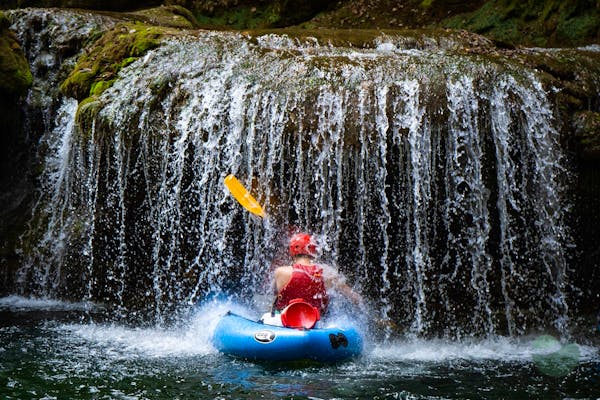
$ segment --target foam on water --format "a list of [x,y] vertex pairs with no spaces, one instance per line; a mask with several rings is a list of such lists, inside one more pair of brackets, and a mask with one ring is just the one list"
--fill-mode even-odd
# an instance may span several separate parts
[[70,302],[46,298],[28,297],[14,295],[0,298],[0,310],[15,311],[37,310],[40,311],[86,311],[95,309],[98,306],[90,302]]
[[[563,393],[567,397],[590,398],[599,377],[600,359],[599,348],[562,342],[547,335],[523,338],[496,337],[488,340],[466,339],[455,341],[446,340],[404,339],[393,341],[375,341],[372,336],[365,334],[365,351],[363,356],[343,364],[316,366],[277,365],[247,362],[223,356],[214,349],[210,340],[219,317],[228,310],[251,317],[256,311],[227,301],[214,301],[193,308],[194,312],[177,325],[167,328],[155,326],[134,328],[122,324],[70,323],[54,320],[28,322],[27,311],[22,317],[0,327],[0,353],[3,359],[2,377],[8,382],[1,393],[11,398],[129,398],[133,399],[212,398],[255,398],[250,393],[261,393],[264,398],[296,397],[313,398],[373,398],[376,392],[384,398],[481,398],[513,398],[527,396],[544,399],[548,393]],[[70,308],[70,303],[18,298],[0,299],[3,309],[14,310],[17,304],[33,314],[51,305],[59,309]]]
[[[87,345],[101,348],[102,352],[115,359],[144,359],[205,356],[217,353],[210,340],[219,317],[226,308],[220,307],[208,312],[198,313],[187,325],[171,329],[149,328],[130,328],[118,325],[76,324],[61,325],[55,329],[62,333],[66,333],[69,341],[83,339]],[[443,364],[461,361],[469,363],[491,362],[530,363],[536,355],[547,355],[536,348],[536,338],[529,338],[518,340],[502,337],[490,340],[453,342],[444,340],[402,340],[391,343],[366,343],[366,350],[362,360],[366,362],[387,363],[424,363]],[[574,356],[579,363],[600,361],[599,349],[592,346],[576,345],[579,351]]]
[[[402,361],[441,362],[458,360],[478,362],[485,361],[518,362],[529,362],[535,354],[541,354],[536,345],[537,337],[528,337],[519,339],[504,337],[497,337],[492,339],[480,340],[469,340],[452,342],[447,340],[429,340],[419,339],[403,341],[397,341],[392,344],[380,344],[375,347],[371,355],[373,359],[385,361]],[[593,346],[577,345],[579,349],[579,362],[600,360],[599,349]]]
[[196,309],[188,320],[176,326],[167,328],[155,327],[132,327],[116,324],[103,324],[95,323],[75,324],[71,323],[58,326],[54,329],[72,340],[77,341],[82,338],[86,343],[103,348],[115,357],[120,359],[147,358],[180,357],[201,356],[215,353],[216,351],[211,343],[212,335],[221,315],[231,310],[245,316],[249,312],[242,307],[228,302],[215,303],[215,302]]
[[[203,356],[217,353],[210,341],[219,318],[229,310],[252,319],[255,312],[244,306],[228,301],[213,301],[195,309],[186,321],[172,327],[134,327],[113,323],[109,324],[93,323],[70,323],[53,326],[51,330],[60,334],[68,342],[78,347],[84,344],[102,352],[110,358],[121,359],[185,357]],[[546,352],[560,350],[560,346],[574,344],[570,343],[551,342],[556,346],[546,346],[541,352],[539,345],[541,336],[514,338],[499,336],[485,340],[469,339],[455,341],[436,339],[402,339],[390,342],[371,340],[367,334],[365,338],[366,349],[364,359],[368,361],[383,362],[420,362],[443,363],[455,361],[480,362],[487,361],[514,362],[530,362],[533,356]],[[0,299],[0,310],[38,310],[42,311],[71,310],[81,311],[89,309],[90,305],[86,303],[72,303],[54,300],[10,296]],[[600,349],[593,346],[576,344],[579,350],[578,354],[579,362],[600,361]],[[350,322],[347,316],[339,315],[331,323],[344,324]]]

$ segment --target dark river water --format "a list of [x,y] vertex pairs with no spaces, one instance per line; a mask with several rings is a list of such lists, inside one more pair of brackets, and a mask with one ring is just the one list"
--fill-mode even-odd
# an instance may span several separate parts
[[198,309],[177,327],[163,328],[151,327],[137,328],[111,323],[88,322],[87,305],[8,297],[0,300],[0,398],[5,399],[361,399],[443,399],[600,398],[600,359],[598,346],[557,341],[548,335],[515,339],[500,337],[490,340],[463,340],[456,342],[441,340],[405,339],[385,342],[367,338],[365,352],[360,358],[336,365],[299,365],[259,363],[233,359],[218,353],[210,343],[211,333],[219,314],[232,305],[213,305]]

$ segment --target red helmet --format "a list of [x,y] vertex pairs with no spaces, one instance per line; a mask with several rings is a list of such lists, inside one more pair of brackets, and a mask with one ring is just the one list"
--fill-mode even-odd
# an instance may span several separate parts
[[289,245],[289,251],[291,256],[295,257],[299,255],[307,255],[315,258],[318,254],[318,247],[310,234],[304,233],[298,233],[293,236],[290,240]]

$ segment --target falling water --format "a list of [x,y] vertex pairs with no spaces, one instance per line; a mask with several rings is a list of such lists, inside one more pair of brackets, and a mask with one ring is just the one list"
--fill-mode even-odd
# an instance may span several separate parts
[[[370,50],[336,47],[271,34],[252,38],[240,34],[203,32],[172,39],[121,71],[115,84],[77,114],[77,103],[65,98],[43,143],[48,149],[30,232],[24,238],[24,263],[21,272],[21,292],[44,295],[75,293],[83,300],[111,304],[120,316],[137,312],[161,323],[172,312],[219,294],[249,299],[255,291],[266,291],[272,261],[281,257],[284,238],[294,227],[311,230],[324,240],[324,261],[338,266],[359,291],[372,300],[382,318],[393,319],[413,335],[521,334],[541,322],[566,332],[568,301],[565,295],[568,235],[564,223],[563,159],[551,104],[536,74],[513,66],[506,59],[454,54],[439,42],[421,50],[403,47],[401,38],[379,37]],[[230,172],[240,177],[266,207],[270,216],[264,222],[245,212],[227,193],[221,181]]]

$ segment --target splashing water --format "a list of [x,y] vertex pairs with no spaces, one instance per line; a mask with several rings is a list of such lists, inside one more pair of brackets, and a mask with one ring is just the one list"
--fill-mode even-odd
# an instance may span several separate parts
[[[116,323],[87,323],[56,320],[56,313],[65,310],[83,309],[72,303],[11,297],[0,299],[0,315],[7,317],[6,311],[21,313],[17,321],[3,318],[0,327],[0,352],[4,361],[0,377],[5,384],[0,388],[0,392],[8,398],[104,398],[157,399],[231,397],[248,399],[257,398],[277,399],[283,397],[344,398],[471,398],[481,396],[496,398],[535,396],[593,397],[598,380],[597,367],[600,363],[598,349],[584,345],[568,344],[562,347],[578,354],[575,365],[566,372],[570,359],[561,364],[562,358],[556,358],[558,342],[546,336],[535,338],[515,338],[497,337],[493,339],[456,341],[414,339],[370,344],[362,358],[340,365],[295,367],[287,365],[266,365],[231,359],[217,353],[210,343],[210,334],[218,314],[232,308],[239,312],[249,312],[244,307],[230,303],[210,302],[196,310],[185,323],[167,328],[151,327],[130,327]],[[41,323],[31,323],[39,313],[49,320]],[[560,367],[567,373],[560,379],[554,378]],[[559,362],[539,363],[540,358]]]

